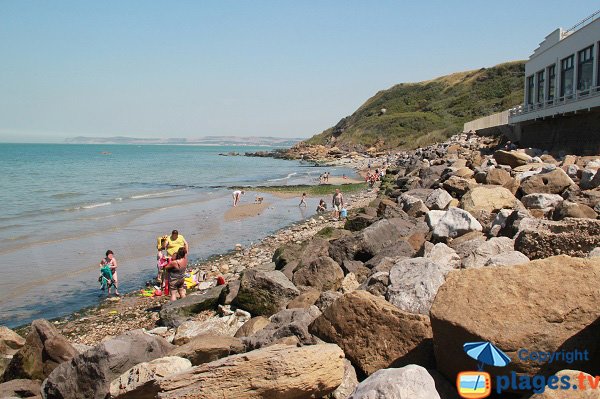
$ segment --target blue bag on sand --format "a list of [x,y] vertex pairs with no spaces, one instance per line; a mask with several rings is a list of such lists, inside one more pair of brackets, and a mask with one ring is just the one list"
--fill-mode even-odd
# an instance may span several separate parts
[[340,212],[341,219],[342,218],[346,218],[347,216],[347,212],[346,208],[342,208]]

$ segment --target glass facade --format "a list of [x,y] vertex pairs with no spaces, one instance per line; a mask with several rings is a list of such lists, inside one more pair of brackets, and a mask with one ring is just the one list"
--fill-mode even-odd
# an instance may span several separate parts
[[535,88],[534,81],[534,76],[532,75],[527,78],[527,103],[528,105],[533,104],[534,92]]
[[549,103],[553,101],[554,100],[556,85],[555,81],[556,81],[556,65],[552,65],[548,67],[548,94],[547,98]]
[[569,98],[572,96],[574,88],[574,56],[572,55],[561,61],[561,77],[560,92],[560,96]]
[[537,103],[541,104],[543,103],[545,99],[544,95],[545,91],[545,72],[542,70],[537,73]]
[[579,51],[578,56],[578,69],[577,73],[578,77],[578,82],[577,86],[578,90],[583,92],[585,92],[581,94],[587,94],[592,86],[593,80],[593,45],[583,50]]

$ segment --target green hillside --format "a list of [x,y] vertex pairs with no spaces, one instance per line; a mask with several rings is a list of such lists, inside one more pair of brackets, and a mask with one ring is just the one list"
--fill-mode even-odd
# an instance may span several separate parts
[[[521,103],[523,98],[524,61],[515,61],[477,70],[457,73],[418,83],[403,83],[379,92],[367,101],[351,115],[343,119],[335,126],[307,140],[306,144],[324,144],[347,149],[374,146],[380,148],[405,147],[412,148],[429,144],[443,139],[461,131],[464,123],[473,119],[507,109]],[[387,110],[384,115],[380,112],[383,107]]]

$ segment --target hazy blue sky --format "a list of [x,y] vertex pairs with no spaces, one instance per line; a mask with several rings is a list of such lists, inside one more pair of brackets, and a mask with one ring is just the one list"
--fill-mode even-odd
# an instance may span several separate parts
[[350,113],[379,90],[401,82],[420,81],[453,72],[490,66],[509,60],[526,59],[548,33],[560,26],[568,28],[597,9],[598,1],[447,1],[226,1],[127,1],[0,0],[0,141],[31,140],[57,141],[70,136],[197,137],[207,135],[269,135],[285,137],[306,137],[322,131]]

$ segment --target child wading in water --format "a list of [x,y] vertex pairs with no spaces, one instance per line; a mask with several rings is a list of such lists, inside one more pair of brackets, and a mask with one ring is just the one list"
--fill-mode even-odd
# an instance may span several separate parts
[[[112,250],[106,250],[106,257],[100,261],[100,267],[108,266],[112,275],[112,281],[115,288],[115,294],[120,297],[120,293],[118,291],[118,281],[117,270],[118,264],[116,259]],[[108,294],[110,294],[110,284],[108,290]]]
[[299,206],[302,206],[307,207],[306,198],[306,193],[303,193],[301,199]]

